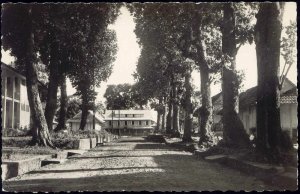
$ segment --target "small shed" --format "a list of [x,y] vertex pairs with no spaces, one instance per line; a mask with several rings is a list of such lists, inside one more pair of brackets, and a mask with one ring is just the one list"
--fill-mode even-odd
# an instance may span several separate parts
[[[95,116],[95,129],[93,129],[93,119],[94,115],[93,111],[89,111],[87,118],[86,126],[85,126],[84,130],[93,130],[100,131],[104,125],[104,119],[103,115],[96,113]],[[78,130],[80,125],[81,120],[81,116],[82,112],[80,112],[77,114],[72,118],[68,120],[67,121],[68,124],[71,130]]]

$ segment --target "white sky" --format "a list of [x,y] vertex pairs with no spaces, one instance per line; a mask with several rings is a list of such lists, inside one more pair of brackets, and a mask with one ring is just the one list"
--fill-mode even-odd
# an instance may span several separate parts
[[[116,32],[117,37],[118,49],[117,57],[113,67],[113,72],[107,82],[102,83],[100,88],[96,91],[98,92],[97,100],[105,102],[105,100],[103,96],[105,92],[107,85],[112,84],[129,83],[133,84],[134,80],[132,75],[136,68],[137,62],[140,52],[140,48],[136,41],[136,37],[134,33],[135,24],[128,10],[124,7],[121,8],[121,15],[117,19],[114,25],[111,26]],[[250,45],[248,44],[241,47],[237,55],[237,69],[244,71],[245,75],[245,79],[243,83],[243,91],[257,85],[257,72],[256,59],[255,44]],[[287,2],[285,8],[285,12],[283,18],[283,25],[285,26],[289,24],[290,20],[296,21],[296,15],[297,15],[295,2]],[[297,83],[297,65],[293,64],[287,76],[292,82]],[[1,62],[9,63],[15,59],[9,55],[9,52],[5,52],[1,48],[1,55],[2,53]],[[198,71],[194,71],[192,75],[194,84],[199,88],[200,84],[200,75]],[[67,91],[68,95],[74,94],[75,90],[72,86],[68,80],[67,87]],[[220,84],[212,86],[212,96],[220,92]],[[284,64],[282,60],[281,59],[281,64]]]

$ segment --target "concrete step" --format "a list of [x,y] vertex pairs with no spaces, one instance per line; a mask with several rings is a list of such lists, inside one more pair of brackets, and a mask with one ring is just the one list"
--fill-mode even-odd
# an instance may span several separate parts
[[50,159],[42,160],[41,162],[41,166],[43,166],[51,164],[61,164],[65,162],[67,160],[65,159],[58,159],[52,158],[54,159]]
[[88,151],[86,150],[75,150],[71,149],[73,150],[66,150],[67,152],[67,157],[69,157],[75,155],[81,155],[86,152]]

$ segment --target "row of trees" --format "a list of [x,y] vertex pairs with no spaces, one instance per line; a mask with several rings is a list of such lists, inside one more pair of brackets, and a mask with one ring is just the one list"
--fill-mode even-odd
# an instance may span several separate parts
[[[258,73],[257,112],[257,150],[270,157],[279,156],[279,150],[291,148],[284,142],[280,123],[279,68],[280,48],[282,25],[283,3],[187,3],[179,4],[175,3],[161,4],[132,4],[128,6],[136,22],[136,28],[135,32],[142,50],[138,63],[136,77],[137,85],[145,98],[157,101],[158,120],[156,124],[165,123],[161,127],[166,128],[166,132],[175,136],[179,136],[179,113],[181,108],[184,113],[184,128],[183,141],[191,141],[192,120],[193,114],[199,117],[199,130],[200,136],[199,145],[207,147],[216,144],[212,129],[213,120],[212,115],[212,101],[210,87],[211,83],[218,80],[218,76],[221,74],[223,107],[222,112],[223,136],[223,146],[249,147],[249,138],[238,115],[239,105],[239,89],[242,79],[236,68],[236,56],[240,47],[247,43],[253,44],[254,39],[256,44]],[[201,80],[201,96],[200,109],[193,106],[192,99],[191,74],[194,69],[200,70]],[[292,45],[291,36],[287,39],[283,39],[284,51],[289,49]],[[290,56],[291,52],[284,52]]]
[[[10,50],[11,55],[15,56],[17,68],[26,74],[27,91],[33,124],[33,136],[32,143],[47,146],[54,147],[49,136],[49,130],[52,130],[53,119],[57,108],[57,94],[59,86],[61,92],[58,125],[55,130],[59,130],[65,128],[67,110],[66,77],[69,77],[73,86],[77,91],[77,95],[81,96],[81,104],[82,116],[80,125],[80,129],[84,129],[89,110],[94,108],[94,102],[96,95],[94,88],[99,86],[101,82],[106,80],[110,76],[113,62],[117,49],[115,33],[108,29],[108,25],[114,22],[119,13],[119,5],[115,4],[96,3],[94,4],[4,4],[2,10],[2,20],[1,37],[4,50]],[[38,67],[40,62],[46,65],[48,76],[49,77],[45,113],[42,108],[38,90]]]

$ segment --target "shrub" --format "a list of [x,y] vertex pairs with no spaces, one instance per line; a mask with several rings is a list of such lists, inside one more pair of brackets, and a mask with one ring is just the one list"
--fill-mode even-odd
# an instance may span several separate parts
[[22,148],[28,146],[30,141],[31,141],[32,138],[30,137],[3,137],[2,140],[2,146],[5,147],[20,147]]
[[2,129],[2,136],[5,137],[22,137],[27,136],[29,130],[26,128],[15,129],[13,128],[6,128]]
[[54,139],[52,140],[54,145],[58,148],[63,149],[75,149],[79,146],[76,144],[80,144],[79,143],[78,139],[67,138],[65,139]]

